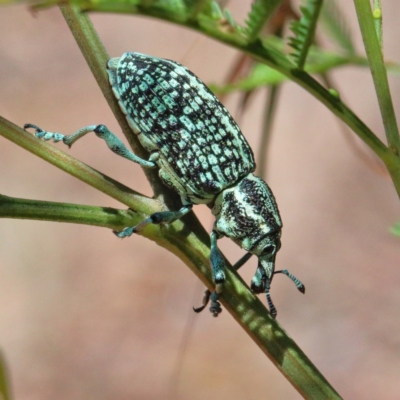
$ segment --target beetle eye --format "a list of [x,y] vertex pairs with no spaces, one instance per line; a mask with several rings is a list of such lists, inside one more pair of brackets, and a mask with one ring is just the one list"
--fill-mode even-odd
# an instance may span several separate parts
[[275,246],[271,245],[264,247],[263,251],[262,251],[261,255],[268,255],[273,253],[275,249]]

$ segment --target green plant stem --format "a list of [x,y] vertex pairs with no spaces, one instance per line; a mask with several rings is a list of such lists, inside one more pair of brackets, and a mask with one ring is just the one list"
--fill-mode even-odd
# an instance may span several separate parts
[[120,210],[108,207],[99,207],[75,204],[53,202],[9,197],[10,196],[0,195],[0,218],[11,218],[36,220],[71,223],[105,227],[115,230],[121,229],[127,226],[134,226],[144,218],[140,214],[131,210]]
[[382,13],[381,0],[374,0],[373,3],[373,12],[374,22],[376,33],[381,50],[383,53],[383,36],[382,17]]
[[266,168],[268,156],[268,152],[272,131],[273,122],[274,122],[279,94],[281,87],[280,85],[275,85],[267,88],[267,98],[265,104],[265,110],[263,118],[263,123],[262,132],[259,150],[257,160],[257,170],[259,176],[263,179],[265,179],[266,173]]
[[387,148],[379,138],[339,99],[333,96],[318,82],[307,73],[301,70],[293,68],[283,56],[278,52],[272,49],[269,50],[264,48],[260,41],[249,45],[241,45],[236,47],[245,52],[252,55],[255,59],[268,65],[282,73],[301,86],[323,103],[330,110],[347,124],[380,158],[384,157],[387,153]]
[[[341,398],[297,345],[271,316],[262,303],[249,289],[237,273],[231,270],[231,265],[227,262],[227,281],[224,285],[224,290],[221,295],[221,302],[225,308],[286,377],[291,384],[307,399],[336,399]],[[140,195],[110,178],[96,171],[45,142],[24,131],[0,116],[0,135],[10,140],[61,169],[127,205],[134,211],[129,217],[143,219],[143,213],[147,215],[162,209],[159,202]],[[141,234],[170,251],[182,260],[211,291],[214,287],[209,266],[209,236],[194,215],[191,213],[167,227],[149,225]],[[11,213],[11,200],[6,196],[0,196],[0,207],[4,205],[4,217],[26,218],[29,214],[36,219],[65,221],[74,218],[74,223],[79,221],[79,206],[69,205],[65,211],[61,211],[62,205],[57,211],[55,203],[48,203],[48,210],[52,210],[51,214],[46,215],[45,202],[41,202],[42,212],[37,206],[33,209],[34,204],[29,200],[14,199]],[[105,214],[85,217],[80,214],[83,218],[87,218],[90,224],[97,220],[111,218]]]
[[378,99],[389,148],[396,156],[400,156],[400,140],[398,128],[388,82],[386,69],[384,63],[382,49],[376,32],[373,15],[372,16],[371,5],[369,0],[354,0],[354,2],[361,31],[366,52],[370,65],[373,80]]

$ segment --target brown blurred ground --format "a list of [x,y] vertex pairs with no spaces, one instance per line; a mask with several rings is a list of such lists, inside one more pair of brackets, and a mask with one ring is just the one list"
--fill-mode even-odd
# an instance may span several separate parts
[[[202,287],[188,269],[175,257],[141,237],[118,241],[108,230],[85,226],[2,219],[0,227],[0,344],[10,365],[16,398],[24,400],[187,399],[296,399],[300,397],[225,311],[217,320],[206,313],[196,316],[178,374],[177,365],[186,326],[193,316],[191,307],[201,301]],[[286,278],[274,280],[273,294],[281,323],[341,395],[348,399],[400,399],[400,240],[387,233],[389,228],[399,217],[398,199],[390,182],[369,171],[353,154],[338,127],[338,121],[313,98],[291,83],[285,85],[277,118],[269,163],[269,182],[277,198],[284,222],[283,247],[278,256],[278,268],[288,268],[306,283],[308,293],[301,297]],[[39,13],[35,19],[24,6],[0,8],[0,114],[18,125],[31,122],[48,129],[70,133],[83,125],[104,123],[117,133],[119,129],[57,9]],[[0,192],[9,196],[119,207],[117,203],[0,137]],[[127,16],[93,15],[93,20],[112,57],[127,51],[137,51],[181,61],[199,35],[159,21]],[[69,152],[97,169],[150,196],[151,192],[139,167],[111,154],[100,141],[88,136]],[[334,73],[340,93],[375,132],[383,132],[371,79],[367,70],[347,68]],[[237,52],[203,37],[184,63],[207,82],[221,82]],[[399,29],[400,2],[384,1],[385,51],[387,59],[400,60]],[[259,94],[241,125],[252,147],[257,151],[264,94]],[[359,50],[362,50],[352,3],[343,0]],[[232,1],[230,9],[238,19],[244,17],[249,2]],[[221,246],[233,262],[241,255],[241,251],[226,239]],[[206,207],[196,207],[196,212],[209,230],[213,221]],[[400,102],[400,80],[391,79],[396,111]],[[242,273],[249,282],[255,267],[252,260]],[[226,104],[234,114],[236,108],[235,95]]]

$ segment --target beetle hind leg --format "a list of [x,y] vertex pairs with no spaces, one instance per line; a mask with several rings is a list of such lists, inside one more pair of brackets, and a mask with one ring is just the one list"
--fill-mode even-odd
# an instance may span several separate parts
[[100,138],[104,140],[111,151],[118,155],[136,163],[144,167],[153,168],[157,166],[156,162],[157,157],[153,155],[149,160],[145,160],[139,157],[129,150],[120,139],[116,136],[104,125],[92,125],[86,126],[78,130],[74,133],[70,135],[66,135],[56,132],[52,132],[46,131],[35,125],[29,123],[24,125],[24,130],[31,128],[35,130],[35,136],[46,141],[52,140],[56,143],[61,141],[69,147],[75,142],[84,136],[88,133],[93,132]]
[[71,147],[74,141],[78,140],[79,138],[92,131],[96,128],[96,125],[92,125],[86,126],[80,129],[74,133],[70,135],[65,135],[58,132],[54,132],[46,131],[34,124],[26,123],[23,128],[26,130],[31,128],[35,130],[34,135],[38,138],[47,141],[52,140],[56,143],[61,141],[68,146]]

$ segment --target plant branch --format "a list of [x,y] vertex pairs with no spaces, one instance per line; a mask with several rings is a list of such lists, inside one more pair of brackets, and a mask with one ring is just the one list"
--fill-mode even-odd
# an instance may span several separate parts
[[16,198],[0,195],[0,218],[8,218],[36,220],[82,224],[96,226],[105,227],[115,230],[119,230],[127,226],[133,226],[144,219],[142,215],[131,210],[120,210],[108,207],[101,207],[64,203],[35,200]]
[[388,82],[386,69],[384,63],[382,50],[376,30],[370,2],[369,0],[354,0],[354,2],[366,52],[370,65],[373,80],[378,99],[389,148],[396,156],[400,156],[400,140],[398,128]]
[[266,167],[268,156],[269,145],[272,133],[272,129],[275,118],[279,94],[281,90],[281,85],[275,85],[267,87],[266,99],[265,104],[265,109],[263,117],[263,121],[262,132],[258,155],[257,160],[257,168],[258,176],[265,180],[266,172]]

